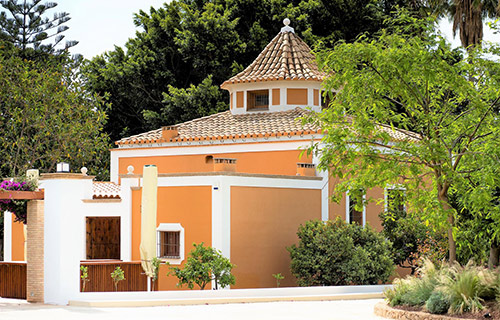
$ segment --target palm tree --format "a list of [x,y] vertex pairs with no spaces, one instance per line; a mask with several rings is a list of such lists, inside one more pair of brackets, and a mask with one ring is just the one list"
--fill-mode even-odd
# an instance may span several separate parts
[[461,42],[464,48],[473,48],[481,43],[483,36],[483,18],[490,18],[496,16],[498,13],[498,7],[494,0],[451,0],[452,2],[449,7],[449,13],[453,19],[453,34],[459,33]]

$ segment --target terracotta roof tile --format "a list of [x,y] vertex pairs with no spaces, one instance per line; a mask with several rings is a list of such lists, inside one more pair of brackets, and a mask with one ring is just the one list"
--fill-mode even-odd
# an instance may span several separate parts
[[223,83],[220,87],[224,87],[227,84],[246,82],[266,81],[275,80],[309,80],[322,81],[325,75],[324,73],[319,71],[315,58],[307,44],[291,31],[282,31],[270,42],[253,62],[244,70]]
[[[238,115],[234,115],[229,111],[223,112],[208,116],[196,119],[174,126],[177,130],[177,135],[167,141],[162,138],[162,129],[159,129],[122,139],[116,142],[117,145],[188,141],[207,140],[215,140],[273,136],[321,133],[321,128],[313,124],[302,124],[299,118],[306,116],[310,112],[300,108],[296,108],[292,110],[279,112],[250,113]],[[399,140],[410,139],[415,140],[419,139],[418,135],[411,132],[383,125],[380,125],[380,129],[390,134],[394,139]]]
[[[234,115],[229,111],[223,112],[189,121],[175,126],[179,134],[170,141],[214,140],[226,139],[240,137],[250,137],[269,136],[281,134],[285,135],[298,133],[304,131],[312,131],[316,132],[318,128],[310,124],[302,125],[298,118],[306,115],[309,112],[300,108],[287,111],[267,113],[251,113],[239,115]],[[162,128],[119,140],[115,144],[134,144],[160,142],[167,142],[162,137]]]
[[118,185],[112,182],[98,182],[94,181],[93,184],[93,198],[95,199],[112,198],[120,198],[120,193],[121,189],[120,185]]

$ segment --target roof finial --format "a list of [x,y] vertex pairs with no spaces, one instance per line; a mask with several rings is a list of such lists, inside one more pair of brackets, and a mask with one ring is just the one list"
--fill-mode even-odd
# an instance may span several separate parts
[[290,22],[290,19],[286,18],[283,21],[283,23],[285,26],[281,28],[281,32],[290,32],[294,33],[294,29],[293,28],[289,26]]

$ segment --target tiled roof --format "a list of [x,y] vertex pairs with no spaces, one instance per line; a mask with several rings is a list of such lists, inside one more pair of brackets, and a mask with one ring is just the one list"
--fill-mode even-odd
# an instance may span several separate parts
[[322,81],[325,74],[319,71],[317,64],[309,46],[292,31],[282,31],[271,41],[253,62],[244,70],[223,83],[220,87],[224,87],[227,84],[246,82],[268,81],[275,80],[307,80]]
[[95,199],[116,198],[120,198],[120,189],[121,191],[120,185],[118,185],[112,182],[98,182],[94,181],[93,184],[93,198]]
[[[287,111],[267,113],[251,113],[235,115],[228,111],[196,119],[171,127],[177,131],[177,134],[170,139],[164,139],[162,136],[162,129],[155,130],[125,138],[116,142],[117,145],[191,141],[210,140],[219,140],[243,138],[251,138],[277,136],[291,136],[307,134],[321,133],[322,129],[313,124],[302,124],[299,118],[306,116],[310,112],[300,108]],[[389,133],[395,140],[402,140],[406,139],[419,140],[418,134],[384,125],[379,125],[380,129]]]
[[130,144],[153,143],[206,140],[215,140],[287,135],[291,135],[310,134],[318,132],[319,128],[310,124],[302,125],[299,118],[307,115],[308,111],[299,108],[287,111],[267,113],[251,113],[238,115],[234,115],[229,111],[223,112],[193,120],[174,126],[179,134],[168,141],[162,138],[162,128],[119,140],[115,144]]

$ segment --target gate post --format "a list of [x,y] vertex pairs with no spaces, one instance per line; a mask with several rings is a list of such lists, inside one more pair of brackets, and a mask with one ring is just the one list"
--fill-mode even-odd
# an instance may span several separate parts
[[28,202],[27,215],[27,293],[27,302],[44,302],[44,200],[32,200]]

